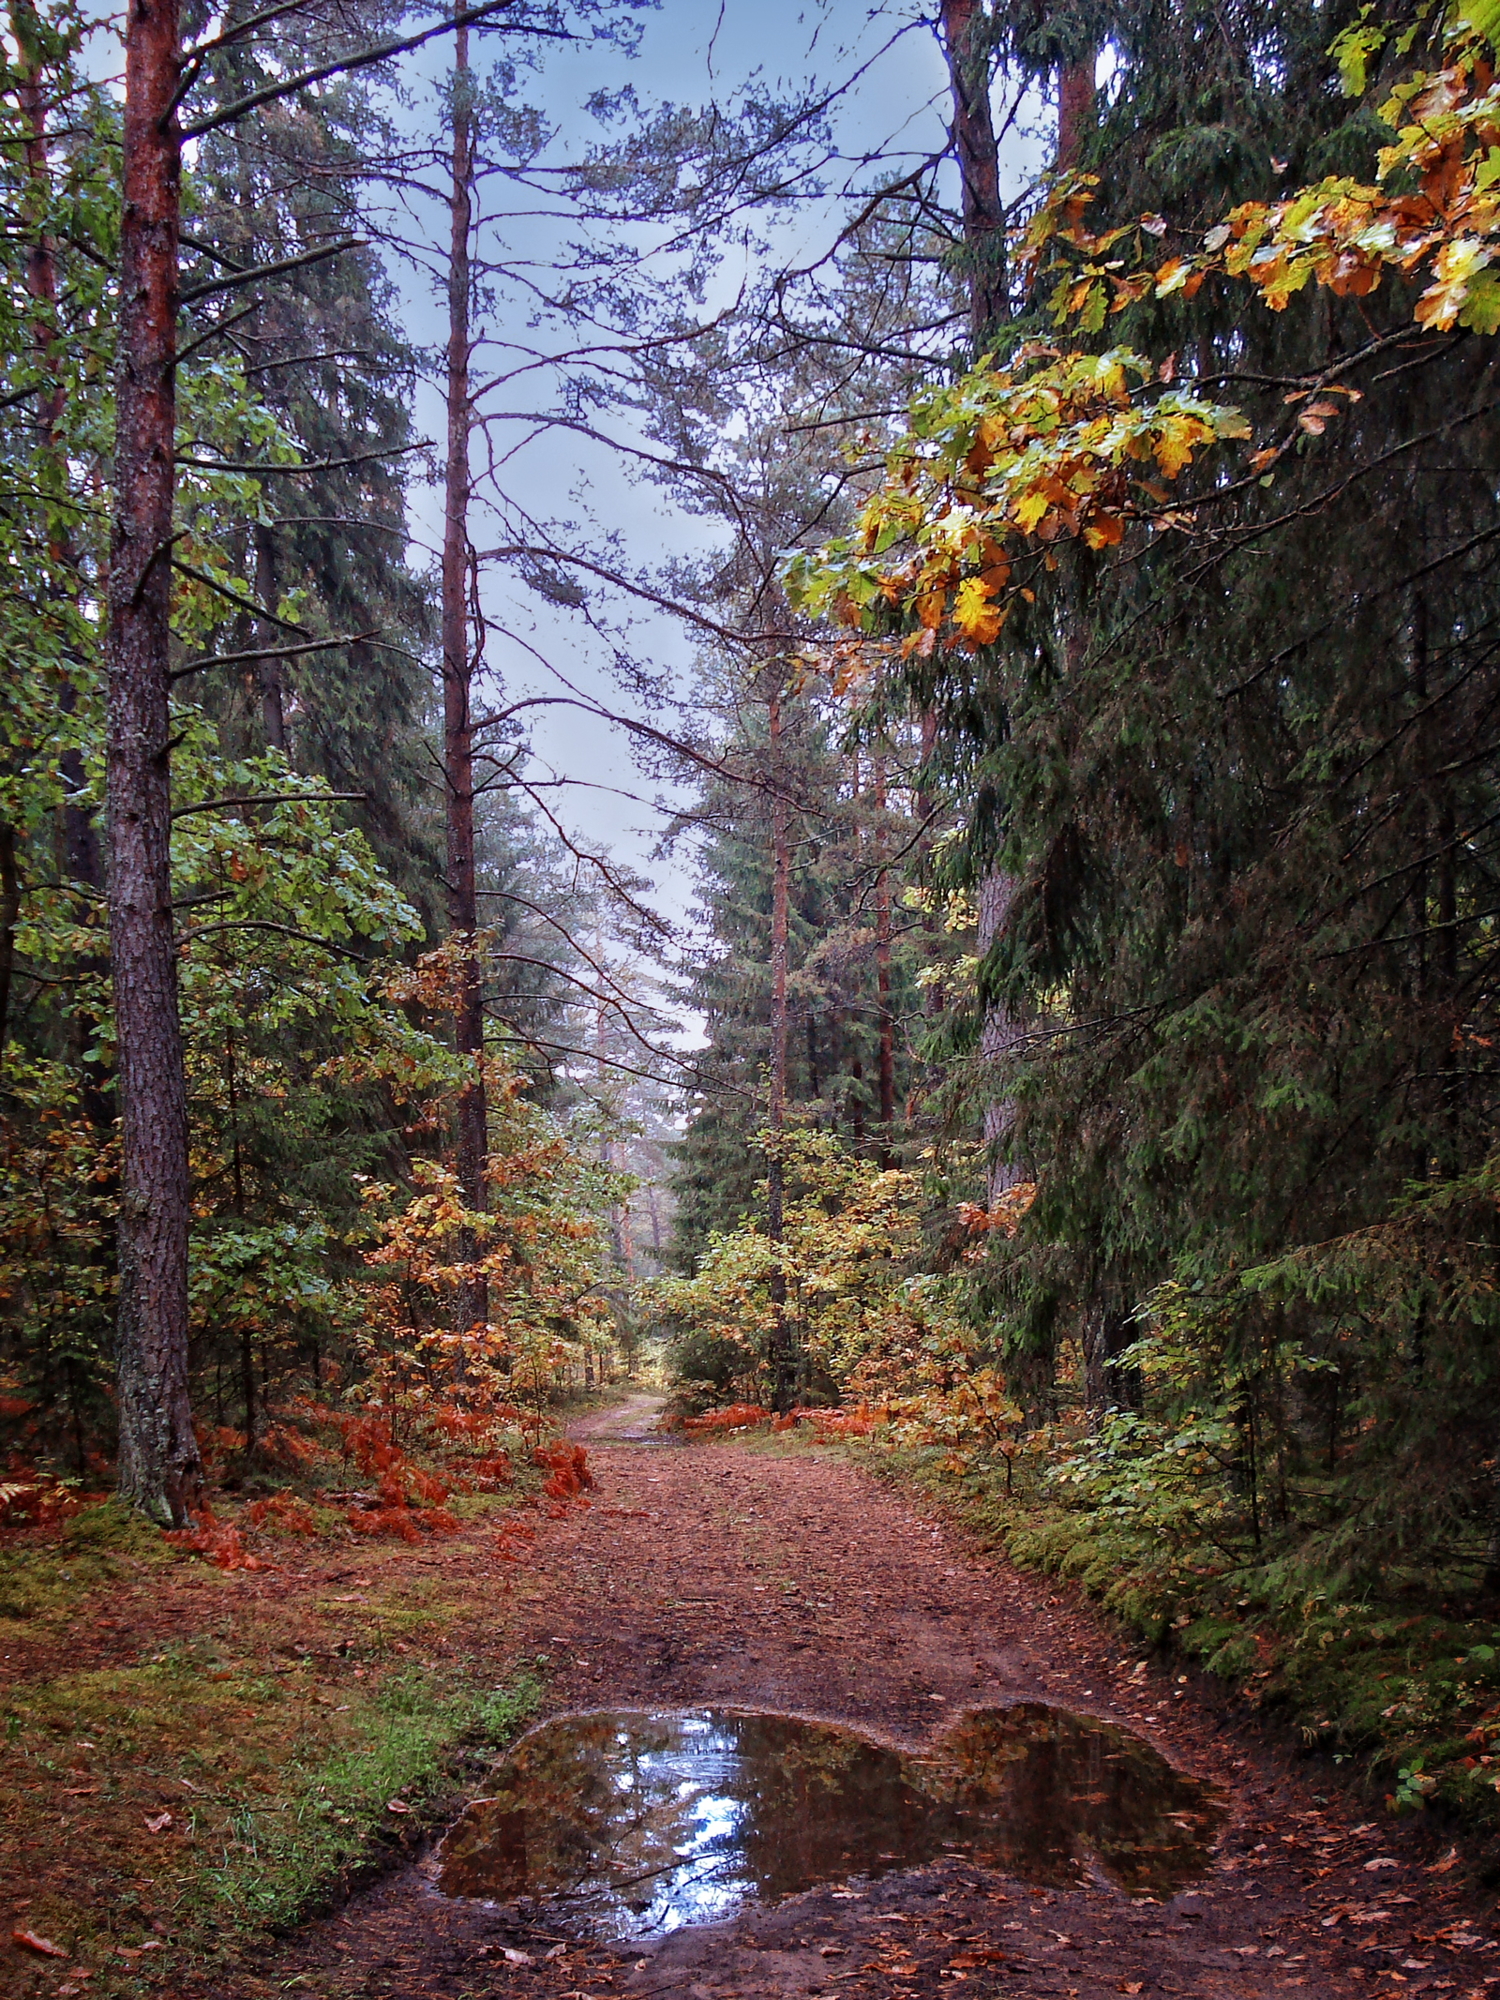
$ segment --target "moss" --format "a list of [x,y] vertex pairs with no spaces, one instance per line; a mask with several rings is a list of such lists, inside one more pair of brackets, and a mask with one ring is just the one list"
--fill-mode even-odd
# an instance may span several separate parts
[[77,1553],[86,1550],[107,1551],[165,1564],[174,1560],[174,1553],[162,1540],[159,1530],[117,1500],[112,1500],[86,1507],[66,1523],[61,1534],[61,1544],[65,1550]]
[[88,1507],[65,1524],[52,1542],[22,1542],[0,1553],[0,1621],[26,1622],[67,1613],[106,1593],[127,1565],[166,1564],[176,1559],[154,1528],[113,1501]]
[[[68,1674],[25,1689],[7,1717],[7,1760],[0,1786],[0,1842],[9,1876],[36,1884],[28,1920],[95,1968],[95,1999],[139,1992],[147,1968],[123,1969],[117,1949],[140,1945],[149,1916],[169,1941],[150,1969],[171,1987],[184,1956],[200,1967],[221,1962],[259,1933],[289,1923],[330,1898],[355,1873],[373,1865],[444,1800],[462,1751],[491,1757],[536,1709],[542,1689],[533,1674],[522,1671],[497,1688],[412,1665],[340,1690],[332,1705],[311,1665],[288,1675],[207,1666],[206,1649],[181,1644],[141,1666]],[[60,1839],[55,1815],[38,1820],[36,1794],[50,1785],[92,1787],[75,1823],[87,1844]]]
[[[205,1946],[226,1920],[237,1928],[282,1928],[315,1907],[355,1867],[374,1858],[393,1830],[399,1830],[446,1788],[456,1749],[466,1741],[501,1747],[537,1707],[541,1688],[533,1677],[523,1674],[502,1689],[442,1688],[427,1671],[413,1668],[387,1678],[361,1711],[347,1744],[321,1757],[293,1757],[278,1769],[273,1792],[237,1801],[216,1831],[218,1858],[201,1870],[184,1905]],[[406,1810],[391,1814],[392,1800]]]

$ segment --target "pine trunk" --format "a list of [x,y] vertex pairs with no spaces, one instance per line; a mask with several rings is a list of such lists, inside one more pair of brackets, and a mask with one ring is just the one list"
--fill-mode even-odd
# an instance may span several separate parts
[[1058,170],[1066,170],[1078,164],[1085,138],[1094,121],[1096,53],[1091,47],[1078,62],[1062,66],[1058,75],[1058,133],[1057,164]]
[[201,1503],[203,1479],[188,1395],[188,1247],[190,1212],[187,1107],[170,881],[169,613],[173,522],[180,153],[172,102],[180,67],[178,0],[131,0],[127,16],[114,515],[107,630],[109,919],[123,1123],[123,1186],[119,1228],[118,1383],[119,1487],[122,1498],[160,1522],[183,1525]]
[[[780,1147],[785,1125],[788,1040],[787,983],[790,841],[781,762],[781,689],[775,686],[769,700],[770,767],[773,786],[773,867],[771,941],[771,1036],[768,1122],[772,1138],[767,1189],[767,1233],[772,1244],[781,1244],[784,1228],[784,1164]],[[775,1316],[771,1339],[772,1407],[783,1414],[795,1401],[796,1369],[786,1309],[787,1292],[785,1271],[778,1258],[771,1275],[770,1287]]]
[[[971,324],[976,359],[993,341],[1009,315],[1004,250],[1005,211],[999,193],[998,152],[991,113],[989,50],[984,13],[975,0],[945,0],[942,19],[952,101],[954,145],[961,175],[963,227],[969,255]],[[1014,1105],[1003,1095],[989,1100],[983,1119],[990,1205],[1021,1177],[1001,1157],[1014,1117]],[[1018,886],[1002,872],[994,869],[979,885],[978,951],[981,963],[1002,935]],[[992,1001],[985,1008],[979,1048],[987,1069],[1000,1069],[1023,1036],[1022,1023]]]
[[977,359],[1009,318],[1006,247],[1006,212],[1000,195],[998,157],[990,98],[990,48],[986,12],[977,0],[942,0],[941,21],[953,109],[953,141],[961,178],[962,222],[967,255],[972,343]]
[[878,1032],[878,1081],[881,1130],[879,1163],[883,1171],[893,1166],[892,1150],[895,1121],[895,1025],[891,1002],[892,928],[889,870],[884,861],[887,847],[885,766],[883,756],[873,759],[874,797],[880,820],[875,833],[880,861],[875,880],[876,939],[875,944]]
[[[468,30],[456,31],[454,68],[447,378],[447,450],[442,578],[442,665],[444,702],[449,924],[459,949],[455,1011],[455,1047],[471,1066],[457,1105],[457,1173],[465,1206],[476,1216],[486,1211],[487,1105],[482,1065],[484,1034],[482,979],[478,960],[472,724],[473,661],[468,604],[470,553],[467,516],[470,493],[470,333],[473,115]],[[484,1324],[488,1316],[487,1284],[476,1273],[462,1286],[459,1303],[460,1331]],[[473,1265],[482,1249],[473,1230],[467,1232],[460,1248],[461,1261]]]

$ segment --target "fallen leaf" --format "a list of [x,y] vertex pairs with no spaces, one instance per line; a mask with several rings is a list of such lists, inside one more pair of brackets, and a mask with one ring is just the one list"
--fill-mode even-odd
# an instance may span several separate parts
[[508,1964],[518,1967],[529,1966],[535,1963],[534,1956],[521,1950],[509,1947],[502,1947],[502,1955]]
[[170,1811],[165,1811],[154,1817],[148,1816],[144,1823],[147,1831],[153,1834],[159,1834],[173,1824],[173,1816]]
[[390,1813],[400,1815],[408,1815],[412,1813],[413,1809],[410,1805],[399,1799],[393,1799],[387,1802],[386,1809]]
[[12,1932],[12,1943],[39,1955],[55,1958],[65,1958],[69,1956],[66,1950],[50,1940],[32,1931],[17,1929]]
[[1377,1857],[1363,1864],[1365,1872],[1373,1872],[1378,1870],[1398,1868],[1402,1865],[1397,1859],[1388,1857]]

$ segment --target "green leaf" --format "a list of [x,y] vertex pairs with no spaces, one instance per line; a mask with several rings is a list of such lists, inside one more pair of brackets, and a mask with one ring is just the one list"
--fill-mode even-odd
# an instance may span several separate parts
[[1449,21],[1452,26],[1466,25],[1489,41],[1492,47],[1500,49],[1500,0],[1462,0],[1462,5],[1456,4],[1450,10]]

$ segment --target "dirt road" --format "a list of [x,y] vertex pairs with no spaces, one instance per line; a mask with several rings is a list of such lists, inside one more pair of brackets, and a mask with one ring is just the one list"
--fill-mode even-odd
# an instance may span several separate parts
[[956,1859],[896,1873],[850,1891],[835,1883],[727,1922],[625,1947],[577,1944],[533,1914],[450,1901],[434,1893],[430,1860],[411,1866],[281,1945],[235,1993],[441,1997],[677,1994],[695,2000],[741,1996],[1044,1995],[1085,2000],[1120,1994],[1355,1996],[1438,1993],[1474,2000],[1500,1985],[1500,1957],[1473,1896],[1417,1828],[1317,1791],[1319,1774],[1266,1749],[1249,1727],[1218,1714],[1210,1696],[1148,1661],[1061,1588],[974,1558],[953,1535],[831,1453],[652,1442],[650,1400],[637,1399],[579,1425],[599,1478],[593,1507],[548,1525],[513,1597],[514,1621],[551,1660],[549,1710],[731,1704],[844,1720],[895,1744],[919,1748],[966,1708],[1040,1700],[1131,1727],[1180,1767],[1224,1788],[1230,1816],[1210,1870],[1194,1889],[1163,1902],[1133,1901],[1103,1881],[1042,1891]]

